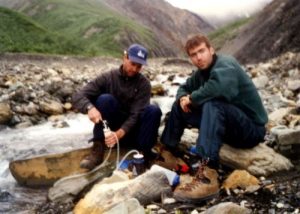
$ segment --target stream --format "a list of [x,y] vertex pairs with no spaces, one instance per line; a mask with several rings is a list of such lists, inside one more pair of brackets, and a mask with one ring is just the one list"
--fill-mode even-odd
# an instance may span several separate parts
[[64,121],[67,126],[63,128],[54,127],[55,122],[50,122],[26,128],[16,129],[10,129],[8,128],[0,131],[0,214],[21,213],[21,214],[34,213],[35,208],[46,201],[48,190],[47,188],[38,188],[38,189],[23,187],[17,184],[17,183],[11,174],[8,167],[11,160],[21,159],[46,154],[59,153],[88,146],[87,141],[92,135],[93,123],[89,121],[86,115],[71,113],[64,117]]

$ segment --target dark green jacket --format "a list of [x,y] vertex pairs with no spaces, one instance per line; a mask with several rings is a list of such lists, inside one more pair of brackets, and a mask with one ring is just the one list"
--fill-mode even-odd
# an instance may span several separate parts
[[187,79],[186,83],[180,86],[177,93],[177,100],[184,95],[190,94],[193,107],[194,106],[199,106],[207,101],[215,98],[224,100],[238,107],[251,119],[257,124],[264,125],[268,122],[268,117],[256,88],[250,78],[235,59],[229,56],[217,55],[213,65],[207,70],[198,70],[193,73],[192,76]]

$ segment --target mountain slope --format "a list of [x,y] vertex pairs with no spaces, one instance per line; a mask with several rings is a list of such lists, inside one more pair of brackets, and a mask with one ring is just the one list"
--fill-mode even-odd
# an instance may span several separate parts
[[288,51],[300,52],[300,36],[299,38],[300,30],[300,1],[296,0],[275,0],[270,4],[261,12],[257,16],[252,22],[241,30],[238,37],[228,42],[220,51],[224,53],[228,53],[234,55],[243,63],[250,63],[264,61],[277,56]]
[[[119,56],[123,49],[133,42],[138,42],[144,44],[150,51],[152,57],[157,56],[176,56],[184,54],[181,49],[184,41],[189,34],[199,33],[202,29],[208,31],[212,29],[209,25],[207,25],[197,16],[189,12],[175,8],[162,0],[149,1],[143,0],[132,2],[132,0],[123,1],[87,0],[0,0],[0,4],[12,8],[29,16],[45,28],[63,35],[72,40],[78,40],[83,42],[86,50],[92,55],[106,55]],[[187,17],[182,20],[189,20],[189,23],[184,23],[175,17]],[[124,13],[120,10],[120,6],[124,7],[130,13]]]
[[86,47],[96,54],[107,55],[116,55],[116,53],[121,53],[123,49],[133,42],[138,41],[148,46],[159,55],[164,55],[168,54],[168,51],[159,51],[160,44],[151,31],[112,11],[99,1],[93,0],[47,0],[43,1],[35,0],[31,0],[22,5],[18,5],[18,10],[28,15],[41,24],[49,29],[60,33],[70,38],[79,38],[83,39]]
[[76,53],[80,53],[82,47],[79,41],[69,40],[63,36],[53,33],[44,28],[29,18],[23,15],[8,9],[0,7],[0,53],[5,52],[30,52],[49,53],[72,54]]

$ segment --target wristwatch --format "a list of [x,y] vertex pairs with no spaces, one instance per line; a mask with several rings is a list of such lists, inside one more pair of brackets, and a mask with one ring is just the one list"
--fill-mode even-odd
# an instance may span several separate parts
[[95,106],[91,104],[88,104],[86,108],[86,112],[87,112]]

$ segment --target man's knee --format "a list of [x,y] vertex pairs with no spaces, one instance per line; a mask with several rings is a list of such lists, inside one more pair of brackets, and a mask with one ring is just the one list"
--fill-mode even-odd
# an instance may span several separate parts
[[153,104],[149,105],[145,108],[144,113],[144,114],[152,117],[159,118],[162,116],[162,112],[160,108],[156,105],[151,105]]
[[118,102],[116,98],[113,95],[109,94],[103,94],[101,95],[97,98],[97,99],[95,103],[96,108],[98,109],[102,109],[111,108],[113,109],[117,107],[118,106]]
[[202,110],[211,109],[218,108],[218,109],[225,106],[226,104],[227,106],[227,103],[223,101],[215,99],[211,100],[210,100],[204,103],[202,107],[204,109]]
[[114,96],[113,96],[110,94],[102,94],[97,98],[96,103],[97,104],[103,104],[109,102],[111,102],[115,100]]

